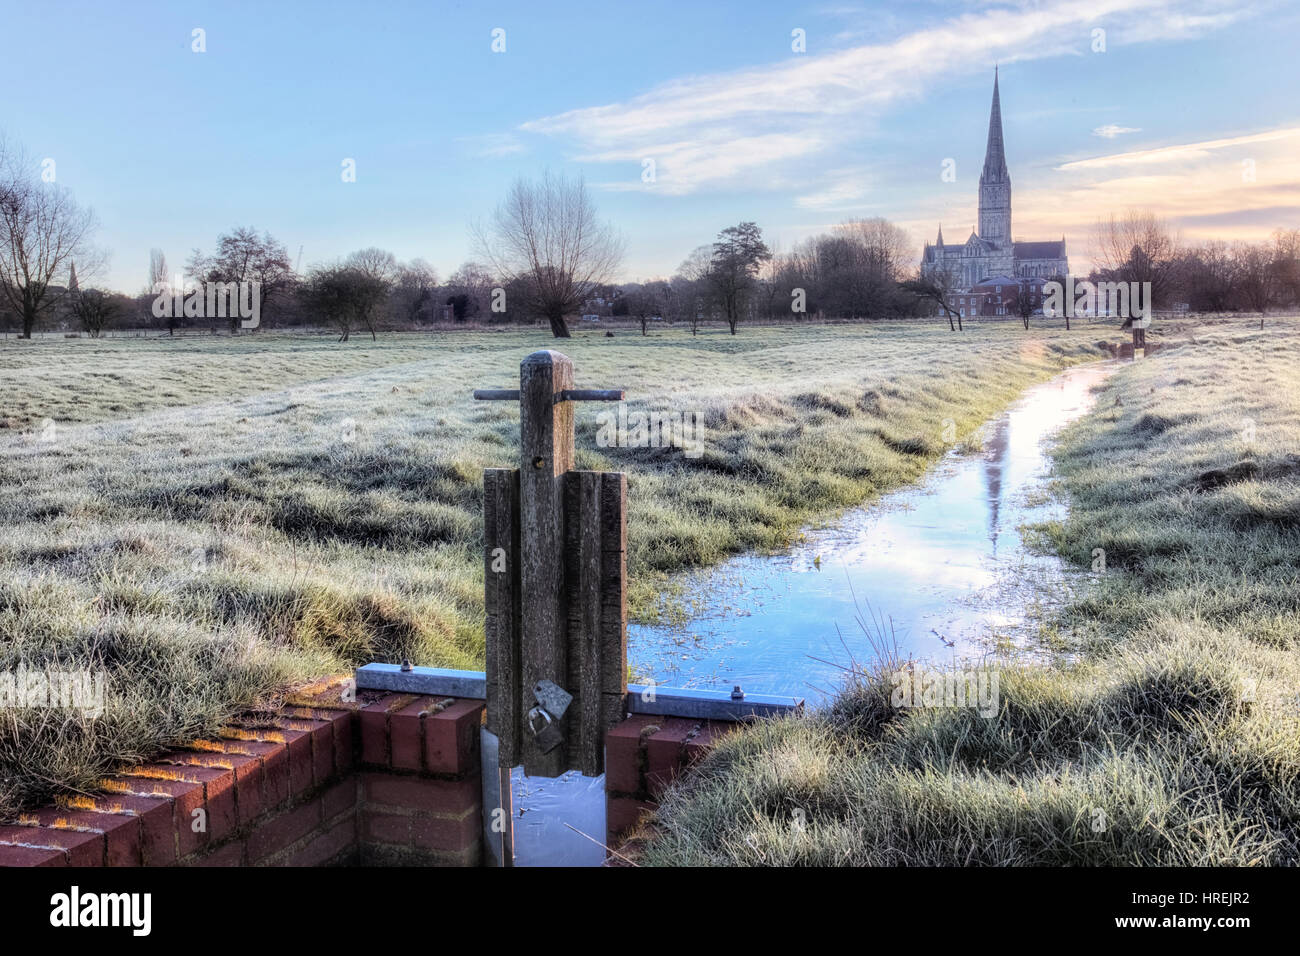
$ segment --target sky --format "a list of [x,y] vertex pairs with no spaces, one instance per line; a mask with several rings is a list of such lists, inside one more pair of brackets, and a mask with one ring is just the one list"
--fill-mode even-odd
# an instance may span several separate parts
[[1168,218],[1186,238],[1263,239],[1276,227],[1300,228],[1300,3],[1292,0],[933,0],[852,3],[684,2],[363,3],[297,2],[0,2],[5,45],[0,133],[21,144],[99,217],[96,243],[110,254],[103,284],[131,293],[146,286],[150,248],[162,248],[173,271],[235,225],[270,231],[304,268],[371,245],[432,263],[442,279],[473,254],[470,226],[489,216],[513,181],[549,170],[584,176],[600,211],[628,240],[620,281],[670,275],[688,254],[730,224],[753,219],[778,250],[850,218],[883,216],[908,229],[918,248],[943,224],[946,242],[964,241],[974,224],[995,64],[998,69],[1017,240],[1066,239],[1073,272],[1088,270],[1097,220],[1139,206]]

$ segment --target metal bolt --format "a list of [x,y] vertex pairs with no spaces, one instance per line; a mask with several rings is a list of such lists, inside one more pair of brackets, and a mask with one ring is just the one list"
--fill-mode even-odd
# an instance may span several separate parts
[[401,665],[401,672],[411,672],[413,668],[412,662],[408,659],[404,659]]
[[539,469],[543,468],[545,461],[544,457],[539,456],[534,458],[533,465],[535,469]]
[[731,699],[737,701],[745,699],[745,695],[740,685],[735,685],[731,694]]

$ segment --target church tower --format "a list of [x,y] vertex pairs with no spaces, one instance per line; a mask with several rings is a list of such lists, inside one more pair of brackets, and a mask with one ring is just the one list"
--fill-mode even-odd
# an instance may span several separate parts
[[1011,185],[1005,157],[997,71],[995,66],[995,78],[984,167],[980,178],[979,195],[979,236],[999,248],[1010,251],[1012,241],[1011,226]]

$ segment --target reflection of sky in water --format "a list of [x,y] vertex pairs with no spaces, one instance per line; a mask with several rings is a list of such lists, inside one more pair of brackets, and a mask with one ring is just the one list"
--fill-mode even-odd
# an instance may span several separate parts
[[671,686],[729,686],[738,682],[749,691],[798,694],[815,700],[838,684],[839,669],[814,658],[847,663],[836,626],[859,661],[871,654],[856,623],[855,592],[861,611],[871,610],[891,620],[903,655],[940,659],[981,653],[994,630],[1018,624],[1023,610],[1003,592],[1024,576],[1050,580],[1060,575],[1055,558],[1027,554],[1017,525],[1054,515],[1059,507],[1051,504],[1030,505],[1026,493],[1040,488],[1048,467],[1042,440],[1091,406],[1090,388],[1109,372],[1104,366],[1073,369],[1033,389],[986,428],[983,452],[966,457],[949,455],[922,484],[886,496],[870,507],[849,512],[832,528],[812,531],[792,551],[772,556],[744,555],[686,579],[686,597],[699,611],[683,628],[630,628],[630,655],[637,673]]
[[[1039,485],[1047,466],[1040,443],[1059,426],[1083,414],[1091,403],[1089,388],[1110,371],[1106,366],[1073,369],[1032,390],[987,429],[984,452],[965,458],[950,455],[920,485],[886,496],[868,508],[848,512],[834,527],[810,532],[800,545],[778,556],[740,556],[711,571],[689,576],[687,598],[701,610],[683,629],[630,627],[629,654],[638,675],[649,675],[666,686],[744,686],[748,691],[797,694],[814,702],[836,686],[840,671],[828,661],[848,662],[836,633],[837,625],[859,662],[870,655],[855,622],[854,591],[864,612],[867,606],[892,619],[902,653],[931,659],[978,653],[991,628],[1016,624],[1021,602],[1007,597],[1008,578],[1028,573],[1059,580],[1057,559],[1026,555],[1016,526],[1057,513],[1056,505],[1028,506],[1024,494]],[[599,866],[605,850],[582,834],[604,840],[604,777],[587,778],[574,771],[554,780],[528,778],[516,767],[512,775],[516,866]],[[950,650],[934,632],[955,643]]]

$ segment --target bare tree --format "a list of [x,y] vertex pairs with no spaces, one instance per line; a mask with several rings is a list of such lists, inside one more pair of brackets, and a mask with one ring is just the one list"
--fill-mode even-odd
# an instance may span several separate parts
[[448,278],[447,287],[448,295],[445,304],[453,306],[455,321],[461,322],[489,312],[492,290],[497,283],[487,268],[475,262],[465,262]]
[[165,255],[161,249],[155,248],[150,250],[149,287],[150,291],[156,291],[159,285],[166,286],[169,282],[168,269]]
[[1150,283],[1153,303],[1165,304],[1175,285],[1177,266],[1178,240],[1168,223],[1149,211],[1129,208],[1120,218],[1112,215],[1108,221],[1098,223],[1095,234],[1096,260],[1098,269],[1106,279],[1129,282]]
[[1177,258],[1178,283],[1190,306],[1197,311],[1223,312],[1228,308],[1237,289],[1236,263],[1226,243],[1219,241],[1211,241],[1196,247],[1184,250]]
[[1272,249],[1266,244],[1247,243],[1241,242],[1234,245],[1232,251],[1237,286],[1249,307],[1260,314],[1260,330],[1264,328],[1265,312],[1273,300],[1276,288],[1276,274]]
[[74,258],[80,258],[87,265],[95,260],[96,254],[89,242],[97,223],[92,211],[77,204],[65,188],[41,180],[31,159],[16,147],[0,141],[0,297],[20,319],[23,338],[30,338],[39,320],[67,294],[54,284],[55,279],[69,269]]
[[611,281],[624,256],[625,242],[609,225],[598,221],[595,207],[582,179],[573,180],[546,172],[539,182],[517,180],[487,226],[474,228],[475,245],[504,285],[516,280],[526,299],[525,310],[547,320],[556,338],[570,337],[565,317],[574,313],[599,285]]
[[653,280],[626,288],[620,301],[625,301],[628,315],[639,320],[643,337],[648,334],[648,321],[655,316],[662,316],[670,292],[668,284],[665,280]]
[[[259,314],[264,313],[271,302],[285,294],[291,287],[295,277],[286,248],[268,233],[260,235],[253,228],[239,227],[219,237],[216,254],[206,255],[195,248],[187,265],[187,274],[198,281],[209,282],[257,282],[260,296]],[[233,309],[230,319],[230,334],[237,334],[240,326],[240,318]]]
[[393,299],[403,321],[410,326],[420,321],[422,315],[437,319],[436,292],[438,283],[436,271],[425,260],[417,258],[399,267],[393,286]]
[[350,287],[350,299],[354,318],[372,334],[372,341],[376,339],[376,321],[384,305],[388,301],[398,270],[398,263],[392,253],[374,247],[370,247],[350,254],[344,262],[344,267]]
[[697,335],[701,321],[711,311],[713,303],[713,288],[710,279],[713,251],[710,245],[702,245],[692,251],[679,267],[673,281],[678,288],[678,300],[684,315],[688,318],[693,336]]
[[297,291],[299,300],[305,308],[327,323],[335,326],[340,332],[339,343],[346,342],[358,327],[365,327],[376,340],[376,317],[388,294],[388,286],[381,270],[367,269],[353,261],[357,254],[353,254],[345,262],[313,266]]
[[1300,305],[1300,229],[1286,229],[1280,228],[1273,231],[1275,273],[1278,286],[1278,295],[1290,306]]
[[[171,294],[171,279],[168,273],[168,268],[165,255],[161,249],[153,248],[150,252],[149,279],[147,292],[152,296]],[[175,310],[168,310],[165,319],[169,335],[173,335],[181,317]]]
[[961,314],[950,305],[952,296],[958,288],[953,274],[943,269],[937,269],[928,275],[920,275],[901,284],[904,291],[911,293],[921,301],[936,304],[950,322],[950,331],[964,331]]
[[1029,283],[1020,280],[1012,293],[1011,300],[1012,306],[1017,314],[1021,316],[1025,331],[1030,329],[1030,319],[1033,315],[1036,303],[1032,287]]
[[121,310],[120,302],[112,295],[101,290],[92,288],[69,293],[70,311],[91,338],[99,338],[104,330]]
[[355,313],[353,276],[351,270],[338,264],[313,266],[297,289],[297,295],[303,306],[317,317],[337,327],[340,332],[339,342],[345,342],[350,338]]
[[743,222],[735,226],[722,229],[713,245],[709,280],[713,286],[728,323],[731,334],[735,336],[738,321],[754,288],[756,276],[762,263],[771,258],[771,252],[763,241],[760,228],[754,222]]

